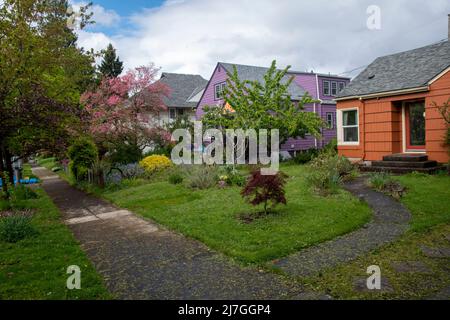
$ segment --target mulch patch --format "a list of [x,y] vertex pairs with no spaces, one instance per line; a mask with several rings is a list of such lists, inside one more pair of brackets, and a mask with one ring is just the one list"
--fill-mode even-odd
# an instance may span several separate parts
[[271,212],[267,213],[267,214],[263,212],[253,212],[249,213],[241,213],[237,214],[236,218],[242,222],[246,224],[250,224],[260,219],[262,219],[266,217],[271,214],[273,214]]

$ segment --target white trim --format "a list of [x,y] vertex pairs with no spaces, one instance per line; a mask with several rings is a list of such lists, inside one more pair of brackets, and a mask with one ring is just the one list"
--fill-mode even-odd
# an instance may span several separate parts
[[[172,121],[176,120],[177,116],[177,109],[175,108],[169,107],[168,110],[168,115],[169,121],[174,120]],[[173,119],[172,117],[172,110],[174,114],[174,115]]]
[[405,102],[402,102],[402,149],[403,153],[406,153],[406,119],[405,106]]
[[331,116],[331,127],[330,125],[327,129],[331,130],[335,129],[336,125],[335,125],[333,112],[326,112],[326,121],[328,125],[329,123],[329,116]]
[[[321,105],[322,101],[320,99],[320,95],[319,82],[319,78],[317,74],[315,76],[316,80],[316,84],[317,100],[321,101],[320,102]],[[315,146],[317,149],[318,145],[318,141],[316,137],[315,138]],[[314,113],[316,113],[316,103],[314,103]]]
[[[330,83],[331,86],[330,91],[330,96],[335,97],[336,97],[339,92],[338,87],[339,87],[338,82],[339,81],[330,81],[331,85]],[[334,95],[333,93],[333,84],[335,84],[336,88],[336,91]]]
[[[331,96],[331,81],[329,80],[323,80],[322,83],[322,94],[325,96]],[[329,92],[327,95],[325,92],[325,83],[328,83]]]
[[[336,116],[336,124],[337,132],[338,146],[359,146],[360,144],[360,121],[359,116],[360,116],[358,107],[353,107],[351,108],[341,109],[337,109]],[[358,135],[358,141],[356,142],[346,142],[342,139],[344,139],[343,117],[343,112],[350,111],[354,111],[356,110],[357,111],[357,115],[356,119],[357,121]]]
[[362,100],[366,99],[382,97],[398,95],[416,93],[424,92],[429,91],[429,86],[427,85],[428,86],[419,87],[408,89],[396,90],[387,92],[370,94],[361,96],[353,96],[338,98],[333,99],[336,101],[340,101],[358,99]]
[[439,79],[443,76],[448,72],[450,71],[450,67],[449,67],[446,69],[430,81],[429,84],[430,85]]

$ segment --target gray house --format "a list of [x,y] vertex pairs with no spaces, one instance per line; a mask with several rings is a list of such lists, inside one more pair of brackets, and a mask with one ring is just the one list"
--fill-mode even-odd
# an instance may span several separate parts
[[178,117],[186,115],[193,121],[195,120],[195,111],[197,104],[202,96],[208,81],[203,78],[199,75],[168,73],[163,73],[159,81],[167,85],[171,91],[169,97],[164,100],[166,107],[167,105],[168,110],[159,114],[159,124],[163,125],[172,121],[175,121]]

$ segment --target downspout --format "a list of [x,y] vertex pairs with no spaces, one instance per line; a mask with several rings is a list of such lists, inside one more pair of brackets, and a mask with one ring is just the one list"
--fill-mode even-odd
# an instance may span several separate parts
[[[319,81],[317,73],[315,76],[316,80],[316,86],[317,100],[320,100],[319,95]],[[316,136],[315,138],[315,147],[317,150],[318,146],[318,142]],[[314,112],[316,115],[316,101],[314,104]],[[321,129],[321,133],[323,134],[323,129]]]

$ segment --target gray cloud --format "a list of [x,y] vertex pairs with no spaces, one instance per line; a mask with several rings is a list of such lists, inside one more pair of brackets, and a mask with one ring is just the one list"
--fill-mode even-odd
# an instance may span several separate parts
[[[127,30],[108,38],[104,35],[84,32],[82,38],[83,46],[98,48],[100,42],[112,41],[117,47],[119,54],[129,68],[154,62],[166,71],[197,73],[209,78],[217,61],[259,65],[268,65],[275,58],[280,67],[290,64],[294,70],[313,70],[319,72],[340,73],[369,63],[378,56],[423,46],[447,37],[447,15],[450,11],[450,2],[446,0],[425,1],[421,0],[371,1],[351,0],[317,1],[281,0],[230,0],[226,1],[196,0],[170,0],[161,7],[137,13],[130,18],[131,31]],[[366,10],[369,5],[378,5],[381,9],[381,30],[371,31],[366,27],[367,15]]]

